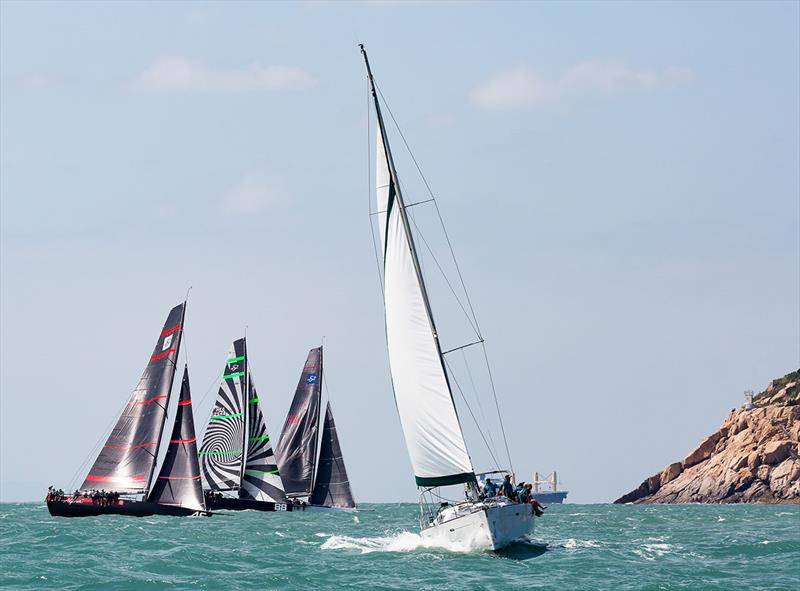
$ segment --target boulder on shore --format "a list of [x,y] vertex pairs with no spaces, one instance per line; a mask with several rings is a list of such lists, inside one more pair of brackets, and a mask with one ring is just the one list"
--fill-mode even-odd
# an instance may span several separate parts
[[617,499],[614,503],[680,503],[685,502],[716,503],[757,502],[774,503],[800,503],[800,369],[770,383],[766,389],[753,399],[753,404],[732,411],[718,430],[707,437],[680,462],[671,463],[659,472],[643,481],[639,487]]

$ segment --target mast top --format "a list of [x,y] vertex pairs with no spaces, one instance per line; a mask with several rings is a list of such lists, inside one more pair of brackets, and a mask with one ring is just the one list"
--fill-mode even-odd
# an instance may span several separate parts
[[362,54],[365,64],[367,70],[368,78],[370,82],[371,92],[373,97],[377,104],[377,97],[374,80],[369,62],[367,53],[363,44],[358,44],[358,45]]

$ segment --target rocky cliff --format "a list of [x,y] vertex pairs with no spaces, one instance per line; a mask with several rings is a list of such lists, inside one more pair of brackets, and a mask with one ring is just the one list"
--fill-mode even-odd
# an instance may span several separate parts
[[615,503],[676,503],[691,502],[714,503],[756,502],[773,503],[800,503],[800,369],[770,383],[765,390],[753,398],[753,403],[730,411],[719,430],[705,438],[685,459],[668,465],[660,472],[648,478],[636,489],[618,499]]

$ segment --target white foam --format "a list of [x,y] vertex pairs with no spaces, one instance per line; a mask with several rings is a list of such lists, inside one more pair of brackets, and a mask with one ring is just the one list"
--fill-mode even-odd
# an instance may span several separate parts
[[646,560],[653,560],[666,554],[672,552],[672,546],[668,544],[657,543],[655,544],[645,544],[639,549],[634,550],[634,553]]
[[420,549],[438,548],[453,552],[466,553],[475,549],[468,545],[454,543],[443,539],[434,539],[424,538],[419,534],[406,531],[402,531],[391,535],[372,537],[357,537],[334,535],[330,536],[320,547],[325,550],[348,549],[358,550],[363,554],[378,552],[410,552]]
[[583,548],[598,548],[599,544],[591,540],[578,540],[569,538],[563,543],[563,547],[570,550],[574,549]]

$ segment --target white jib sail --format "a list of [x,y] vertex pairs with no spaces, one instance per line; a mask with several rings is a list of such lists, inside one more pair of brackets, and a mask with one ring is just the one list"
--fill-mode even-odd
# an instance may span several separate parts
[[376,192],[379,230],[384,254],[384,288],[386,328],[390,366],[397,406],[414,473],[419,487],[466,482],[474,471],[467,450],[439,353],[406,231],[400,205],[397,200],[388,164],[388,157],[379,131],[377,145]]

